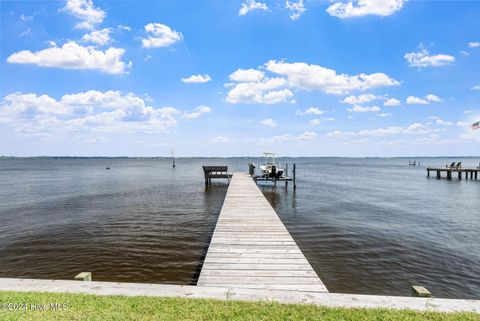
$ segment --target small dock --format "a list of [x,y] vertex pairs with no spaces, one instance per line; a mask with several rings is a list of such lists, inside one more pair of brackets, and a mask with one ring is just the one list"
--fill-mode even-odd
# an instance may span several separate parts
[[430,177],[430,172],[436,172],[436,178],[440,179],[442,177],[442,173],[446,173],[446,178],[448,179],[452,179],[452,174],[457,174],[458,178],[458,179],[462,179],[462,175],[466,179],[473,179],[477,180],[478,176],[478,172],[480,172],[480,168],[442,168],[428,167],[427,170],[427,177]]
[[289,290],[327,293],[328,291],[301,251],[278,216],[249,175],[240,173],[234,173],[227,192],[226,196],[199,278],[197,285],[205,286],[228,287],[273,290]]

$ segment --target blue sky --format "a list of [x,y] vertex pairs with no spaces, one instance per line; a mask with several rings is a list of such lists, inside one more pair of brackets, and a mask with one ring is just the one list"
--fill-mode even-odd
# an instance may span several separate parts
[[480,1],[406,1],[400,0],[314,1],[112,1],[71,0],[67,1],[1,1],[0,110],[0,155],[169,156],[172,148],[177,156],[256,156],[267,150],[288,156],[342,156],[479,155],[480,130],[472,130],[471,125],[480,119]]

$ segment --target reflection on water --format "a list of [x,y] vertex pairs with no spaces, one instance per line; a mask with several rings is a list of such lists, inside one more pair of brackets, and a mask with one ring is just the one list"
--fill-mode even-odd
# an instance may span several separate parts
[[[204,186],[202,165],[228,165],[232,171],[247,171],[248,162],[258,162],[262,159],[233,158],[229,159],[178,159],[176,169],[172,169],[170,159],[0,159],[0,277],[21,277],[71,279],[80,271],[91,271],[95,280],[115,281],[195,284],[228,186],[223,181],[210,186]],[[370,159],[306,158],[297,160],[297,190],[290,182],[287,189],[283,183],[275,186],[259,183],[261,189],[330,291],[373,294],[408,295],[412,284],[424,284],[436,297],[476,298],[480,297],[480,181],[426,178],[425,167],[409,167],[407,159]],[[419,159],[423,165],[440,165],[461,160],[466,167],[478,164],[478,159]],[[278,160],[293,163],[293,159]]]

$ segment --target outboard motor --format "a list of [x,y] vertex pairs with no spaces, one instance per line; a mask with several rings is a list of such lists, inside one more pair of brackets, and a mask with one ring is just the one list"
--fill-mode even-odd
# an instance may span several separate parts
[[276,166],[274,165],[272,165],[270,176],[271,178],[275,178],[276,176]]

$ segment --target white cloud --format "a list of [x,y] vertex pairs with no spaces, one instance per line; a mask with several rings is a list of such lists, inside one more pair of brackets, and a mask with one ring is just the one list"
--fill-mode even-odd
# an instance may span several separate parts
[[291,11],[290,17],[292,20],[296,20],[302,16],[305,12],[306,10],[304,6],[304,2],[303,0],[299,0],[296,2],[291,2],[287,0],[285,4],[285,8]]
[[433,120],[434,120],[436,124],[444,126],[452,126],[453,124],[453,122],[446,121],[442,119],[441,118],[436,116],[432,116],[432,117],[429,118]]
[[377,106],[367,106],[355,105],[351,108],[348,108],[347,111],[350,112],[380,112],[381,110],[382,109]]
[[338,138],[351,137],[364,136],[379,137],[396,135],[405,134],[433,134],[431,133],[442,131],[441,129],[435,129],[427,126],[427,125],[419,123],[414,123],[407,126],[391,126],[383,128],[369,129],[364,129],[357,131],[346,131],[336,130],[328,133],[326,137],[333,138]]
[[110,74],[119,74],[126,73],[131,66],[132,62],[126,63],[121,60],[125,50],[118,48],[110,48],[104,51],[98,50],[93,47],[84,47],[72,41],[66,43],[61,47],[52,47],[35,52],[27,50],[20,51],[13,54],[7,58],[7,63],[32,64],[44,67],[53,67],[67,69],[71,69],[98,70]]
[[266,77],[264,72],[259,70],[251,69],[246,70],[240,69],[232,73],[229,78],[235,83],[224,84],[227,87],[231,87],[226,99],[229,103],[259,103],[272,104],[284,102],[293,102],[293,92],[289,89],[312,90],[318,90],[330,94],[345,94],[353,90],[365,90],[379,87],[400,85],[397,81],[382,73],[366,74],[362,74],[351,76],[344,74],[337,74],[335,70],[330,69],[315,65],[311,65],[304,63],[288,63],[281,61],[271,60],[265,64],[266,70],[282,77]]
[[121,24],[117,26],[118,28],[118,29],[127,31],[131,31],[131,27],[130,27],[126,25],[121,25]]
[[340,102],[354,105],[352,104],[360,104],[372,101],[378,99],[382,98],[380,97],[378,97],[372,94],[364,94],[362,95],[356,96],[352,95],[347,97],[343,100]]
[[123,93],[119,91],[109,91],[103,92],[92,90],[85,92],[64,95],[58,100],[46,95],[15,93],[5,96],[0,103],[0,122],[4,123],[18,133],[25,134],[53,133],[80,131],[105,132],[118,133],[133,132],[156,133],[163,132],[178,124],[174,116],[182,113],[178,109],[171,107],[157,108],[147,105],[143,99],[132,93]]
[[29,35],[31,33],[31,29],[29,26],[27,29],[22,32],[17,36],[22,37]]
[[397,106],[401,104],[401,103],[398,99],[392,98],[390,98],[386,100],[385,99],[384,106]]
[[240,9],[239,10],[238,15],[243,16],[250,12],[250,11],[261,10],[268,10],[266,3],[261,2],[257,2],[254,0],[248,0],[243,3],[242,4]]
[[328,118],[314,119],[311,120],[310,119],[309,124],[313,126],[317,126],[325,122],[329,121],[333,121],[336,119],[332,117],[326,117]]
[[424,105],[429,104],[432,102],[442,102],[442,100],[437,96],[432,94],[428,94],[423,98],[412,96],[407,97],[406,102],[408,104],[422,104]]
[[142,43],[142,47],[149,48],[168,47],[183,39],[183,35],[179,32],[172,29],[168,26],[160,23],[149,23],[144,27],[145,31],[148,35],[148,38],[141,38]]
[[476,85],[471,88],[473,90],[480,90],[480,85]]
[[67,0],[65,6],[60,10],[68,13],[76,18],[81,21],[74,27],[81,29],[87,29],[91,30],[95,28],[95,26],[101,23],[105,17],[105,12],[99,8],[95,7],[92,0]]
[[442,98],[441,100],[438,96],[431,94],[429,94],[425,96],[426,100],[432,102],[442,102]]
[[20,19],[25,22],[33,21],[35,15],[38,14],[37,12],[35,13],[30,16],[28,16],[22,13],[21,15],[20,13]]
[[218,136],[216,137],[211,139],[210,142],[212,143],[227,144],[231,142],[232,141],[228,138],[223,136]]
[[[272,104],[290,101],[291,97],[293,97],[293,93],[288,89],[283,88],[286,84],[286,80],[282,78],[263,78],[262,80],[255,82],[243,82],[234,84],[234,87],[228,92],[226,100],[230,103],[241,103],[250,104],[255,103]],[[232,80],[232,75],[230,77]]]
[[287,82],[290,87],[306,90],[318,90],[330,94],[344,94],[354,90],[366,90],[379,87],[400,85],[397,81],[382,73],[362,74],[352,76],[345,74],[339,74],[334,70],[323,67],[318,65],[308,64],[302,62],[292,63],[288,63],[281,61],[270,60],[266,64],[266,69],[274,73],[287,77]]
[[468,45],[469,48],[475,48],[480,47],[480,42],[476,41],[474,42],[469,42]]
[[403,4],[408,0],[355,0],[346,2],[336,1],[328,7],[326,11],[332,16],[343,18],[359,17],[369,15],[385,16],[389,16],[398,11],[403,7]]
[[321,115],[325,113],[325,111],[321,110],[318,108],[314,107],[310,107],[304,111],[298,110],[296,111],[295,115]]
[[86,42],[90,42],[99,45],[104,45],[108,44],[111,40],[110,38],[111,28],[103,28],[105,29],[93,31],[89,33],[84,35],[81,39]]
[[428,104],[430,103],[426,100],[418,97],[413,96],[409,96],[408,98],[407,96],[406,103],[409,104]]
[[315,139],[318,135],[317,133],[309,131],[307,131],[302,134],[298,136],[298,140],[300,141],[311,140]]
[[183,115],[184,118],[190,119],[194,119],[198,118],[202,115],[211,112],[211,108],[207,106],[203,105],[199,105],[201,106],[196,107],[194,111],[189,112],[185,112]]
[[252,69],[238,69],[229,76],[230,80],[237,82],[256,82],[260,81],[265,77],[264,72],[258,70]]
[[277,127],[277,124],[274,119],[270,118],[266,119],[265,119],[260,122],[263,125],[274,128]]
[[405,53],[404,57],[407,61],[411,67],[437,67],[447,65],[456,61],[454,56],[443,54],[431,55],[427,49],[422,49],[418,52]]
[[207,74],[203,74],[205,75],[197,74],[199,75],[192,75],[189,77],[185,78],[181,78],[181,81],[185,83],[206,83],[210,81],[211,81],[211,77]]

